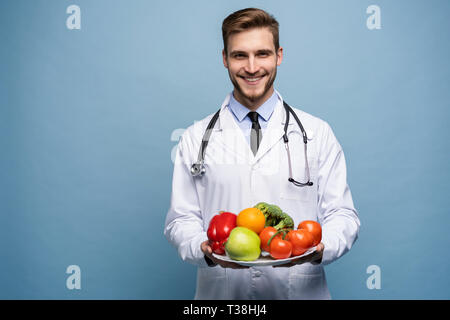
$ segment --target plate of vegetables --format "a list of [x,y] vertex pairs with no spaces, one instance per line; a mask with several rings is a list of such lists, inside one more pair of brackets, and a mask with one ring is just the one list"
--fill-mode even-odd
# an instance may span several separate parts
[[318,222],[309,220],[303,221],[294,230],[294,220],[279,207],[265,202],[260,202],[253,207],[242,210],[237,216],[232,213],[222,211],[212,219],[208,231],[208,238],[213,251],[213,255],[216,259],[228,262],[233,262],[243,266],[273,266],[285,264],[291,261],[314,253],[321,240],[322,234],[321,226]]

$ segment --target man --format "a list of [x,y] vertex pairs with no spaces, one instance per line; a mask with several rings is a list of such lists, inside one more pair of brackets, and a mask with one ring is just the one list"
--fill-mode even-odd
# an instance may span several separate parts
[[[220,110],[219,119],[213,128],[204,157],[205,175],[191,176],[191,165],[197,161],[198,151],[205,131],[212,118],[212,114],[188,128],[180,139],[174,169],[171,205],[166,219],[165,236],[177,249],[182,259],[198,266],[196,299],[330,299],[323,267],[339,258],[351,248],[358,235],[360,223],[346,180],[346,167],[343,152],[329,125],[324,121],[293,107],[308,134],[307,154],[300,129],[291,115],[287,125],[292,168],[288,166],[288,158],[283,138],[286,119],[281,96],[273,87],[277,69],[283,58],[283,48],[279,46],[278,23],[273,16],[260,9],[248,8],[229,15],[223,22],[222,29],[224,45],[222,56],[234,89],[226,98]],[[322,242],[316,248],[315,253],[277,267],[243,267],[236,263],[223,261],[214,257],[207,240],[206,232],[211,218],[221,210],[237,213],[261,201],[276,204],[292,216],[296,225],[305,220],[317,220],[322,226]],[[297,186],[287,180],[292,174],[296,180],[311,180],[312,185]]]

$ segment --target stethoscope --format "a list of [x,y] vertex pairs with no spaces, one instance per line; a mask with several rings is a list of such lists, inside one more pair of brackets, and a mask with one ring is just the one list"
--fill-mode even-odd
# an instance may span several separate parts
[[[307,135],[301,122],[296,114],[292,109],[287,103],[283,101],[284,106],[286,114],[286,120],[284,126],[284,133],[283,138],[288,157],[289,175],[288,181],[299,187],[307,186],[311,186],[314,184],[310,180],[310,173],[307,156]],[[297,181],[293,178],[291,160],[288,141],[287,130],[289,122],[290,112],[293,115],[297,123],[301,130],[303,138],[304,146],[304,150],[306,170],[307,182],[303,183]],[[204,165],[204,158],[206,149],[214,126],[216,122],[219,117],[220,109],[214,114],[207,127],[203,136],[199,151],[197,162],[193,163],[190,171],[192,176],[197,177],[201,176],[205,174],[206,169]]]

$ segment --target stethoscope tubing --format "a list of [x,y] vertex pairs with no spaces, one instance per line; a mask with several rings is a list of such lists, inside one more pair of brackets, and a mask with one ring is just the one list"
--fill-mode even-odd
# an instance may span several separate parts
[[[310,175],[309,166],[307,158],[307,141],[308,141],[306,132],[300,120],[296,114],[290,106],[284,101],[283,102],[286,114],[286,119],[284,127],[284,133],[283,138],[287,152],[288,157],[289,175],[289,181],[295,185],[300,187],[305,186],[312,186],[313,184],[310,180]],[[287,129],[289,122],[291,112],[294,118],[298,125],[302,133],[304,145],[305,164],[305,168],[307,177],[307,183],[302,183],[297,181],[292,178],[293,177],[291,159],[289,147],[288,143],[289,141],[287,134]],[[219,116],[221,110],[219,109],[213,116],[208,125],[203,136],[200,147],[198,157],[196,163],[192,164],[191,169],[191,175],[195,177],[204,175],[206,170],[204,164],[204,159],[207,146],[214,127],[217,120]]]

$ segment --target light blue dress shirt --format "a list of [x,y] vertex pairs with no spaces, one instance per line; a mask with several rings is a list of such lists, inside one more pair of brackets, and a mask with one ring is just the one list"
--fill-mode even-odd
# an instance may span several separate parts
[[[242,130],[247,141],[250,146],[250,135],[252,124],[250,119],[247,115],[251,110],[244,106],[234,98],[234,90],[229,103],[229,107],[233,114],[237,124]],[[258,114],[258,120],[261,127],[262,135],[264,140],[264,133],[267,126],[269,120],[273,112],[278,101],[278,96],[274,89],[274,91],[270,98],[265,101],[256,111]]]

